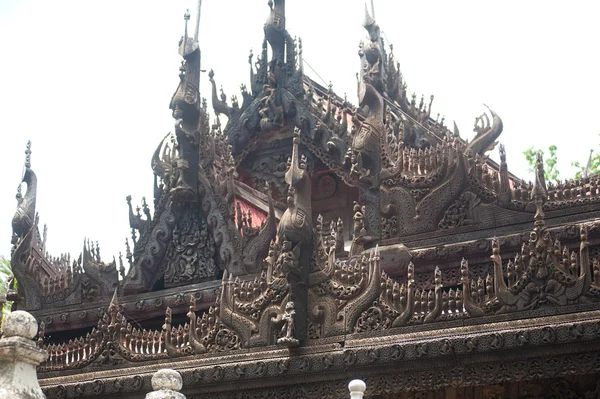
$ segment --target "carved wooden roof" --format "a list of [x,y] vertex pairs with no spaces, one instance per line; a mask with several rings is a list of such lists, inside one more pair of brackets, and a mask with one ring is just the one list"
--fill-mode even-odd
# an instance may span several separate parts
[[[212,124],[199,92],[200,59],[197,39],[185,34],[179,50],[183,58],[179,84],[171,102],[175,129],[160,142],[151,160],[155,179],[153,201],[135,209],[127,197],[133,245],[126,243],[125,255],[107,263],[101,259],[99,244],[86,241],[80,258],[47,255],[35,214],[36,180],[27,146],[24,181],[28,185],[15,213],[12,266],[19,283],[19,307],[31,311],[42,324],[39,342],[51,355],[38,371],[47,397],[137,395],[148,388],[152,372],[167,365],[181,371],[187,396],[235,398],[241,386],[253,397],[345,397],[348,374],[366,379],[371,395],[597,373],[600,339],[600,233],[598,175],[547,187],[539,160],[535,183],[524,183],[508,172],[503,146],[499,166],[485,157],[502,131],[502,120],[491,110],[476,120],[476,138],[469,143],[431,116],[431,101],[410,99],[392,51],[387,55],[376,21],[367,13],[364,25],[369,36],[360,46],[359,105],[354,105],[304,75],[301,43],[286,32],[284,0],[271,4],[261,56],[250,60],[251,83],[241,88],[242,101],[217,94],[214,71],[209,72],[216,121]],[[218,116],[228,118],[224,128]]]

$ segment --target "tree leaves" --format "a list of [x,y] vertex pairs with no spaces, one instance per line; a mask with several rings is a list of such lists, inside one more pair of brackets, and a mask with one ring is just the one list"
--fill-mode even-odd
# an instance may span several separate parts
[[557,165],[557,145],[550,145],[548,148],[549,155],[546,157],[544,151],[540,149],[535,149],[533,146],[524,151],[523,153],[529,165],[529,172],[535,173],[537,166],[536,155],[540,152],[544,161],[544,176],[547,181],[554,180],[558,180],[560,175]]
[[[548,148],[548,156],[545,156],[545,152],[532,146],[523,152],[529,166],[529,171],[535,174],[536,166],[536,156],[538,152],[541,153],[544,160],[545,172],[545,177],[546,181],[555,180],[560,180],[560,173],[557,167],[557,145],[550,145]],[[574,177],[577,179],[584,177],[588,162],[590,165],[588,172],[589,175],[600,173],[600,151],[595,151],[591,148],[590,154],[583,164],[579,161],[575,161],[571,162],[571,165],[578,169]]]
[[[8,286],[7,283],[9,278],[13,276],[10,261],[3,257],[5,256],[0,256],[0,296],[6,295]],[[6,316],[10,311],[12,306],[12,302],[8,302],[2,305],[2,320],[0,320],[0,326]]]

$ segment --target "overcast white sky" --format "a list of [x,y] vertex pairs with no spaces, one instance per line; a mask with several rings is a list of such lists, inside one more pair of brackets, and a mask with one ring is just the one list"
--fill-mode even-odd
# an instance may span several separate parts
[[[196,0],[153,1],[145,0],[0,0],[0,132],[3,141],[0,162],[0,255],[10,256],[11,219],[15,209],[15,191],[21,176],[26,140],[32,139],[32,166],[38,177],[38,202],[41,224],[48,223],[48,248],[54,256],[66,251],[78,256],[85,236],[99,241],[105,261],[124,249],[125,237],[130,237],[125,196],[131,194],[136,205],[144,195],[152,199],[151,152],[173,125],[168,104],[177,84],[180,59],[176,47],[183,30],[183,15],[187,7],[194,15]],[[487,104],[503,118],[505,129],[500,141],[506,145],[509,168],[515,174],[531,179],[521,152],[532,145],[559,145],[559,167],[563,175],[572,175],[571,160],[587,161],[589,147],[598,148],[600,130],[595,122],[598,105],[600,59],[598,51],[600,1],[437,1],[375,0],[375,15],[395,53],[411,91],[435,96],[432,114],[443,113],[450,127],[455,119],[463,137],[472,137],[472,123]],[[365,9],[363,0],[287,0],[287,25],[290,33],[303,38],[306,73],[317,80],[332,81],[334,90],[355,102],[355,73],[359,70],[358,43],[366,34],[361,25]],[[248,50],[260,51],[268,9],[266,0],[203,0],[200,39],[203,69],[215,68],[215,78],[229,95],[239,93],[239,84],[248,82]],[[209,97],[209,82],[205,73],[201,82],[202,95]]]

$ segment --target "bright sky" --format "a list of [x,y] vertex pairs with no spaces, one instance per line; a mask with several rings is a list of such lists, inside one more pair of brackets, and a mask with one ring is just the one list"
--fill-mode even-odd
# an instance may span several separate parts
[[[187,7],[194,16],[197,0],[154,1],[144,0],[0,0],[0,133],[3,139],[0,161],[0,254],[10,256],[11,219],[16,206],[15,193],[21,176],[26,140],[32,139],[32,166],[38,177],[38,210],[42,224],[48,224],[48,249],[54,256],[67,251],[78,257],[85,236],[100,243],[102,257],[107,261],[124,249],[124,239],[130,235],[125,197],[130,193],[136,205],[145,194],[151,203],[152,187],[151,154],[173,123],[168,105],[178,81],[179,56],[176,48],[183,31],[183,15]],[[503,118],[505,128],[500,140],[506,146],[509,170],[530,180],[522,151],[529,147],[558,144],[559,170],[566,176],[573,174],[570,161],[586,162],[590,147],[598,148],[600,130],[593,121],[598,105],[600,58],[598,52],[600,1],[423,1],[375,0],[375,16],[393,49],[411,91],[427,96],[435,94],[432,114],[444,114],[449,127],[455,119],[463,137],[472,137],[473,119],[484,111],[485,102]],[[290,33],[303,38],[305,72],[321,83],[332,81],[334,90],[356,102],[356,73],[359,67],[358,42],[367,35],[361,26],[365,9],[363,0],[287,0],[287,26]],[[215,78],[228,95],[239,94],[240,83],[249,84],[247,59],[250,48],[258,55],[263,37],[262,26],[268,15],[267,0],[204,0],[202,10],[200,41],[203,69],[215,69]],[[202,96],[210,97],[208,77],[204,74],[201,83]]]

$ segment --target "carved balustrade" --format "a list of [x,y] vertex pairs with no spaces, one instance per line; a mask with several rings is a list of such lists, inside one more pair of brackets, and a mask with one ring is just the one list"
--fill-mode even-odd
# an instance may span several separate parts
[[[600,301],[600,260],[589,257],[588,226],[580,225],[580,247],[578,252],[570,251],[559,242],[545,226],[542,216],[538,215],[531,235],[514,258],[504,263],[500,255],[500,240],[492,239],[492,253],[493,273],[486,268],[469,271],[469,261],[464,259],[454,268],[435,269],[427,288],[415,282],[415,264],[410,263],[403,283],[381,271],[379,248],[357,255],[345,257],[336,251],[336,223],[331,224],[329,235],[323,236],[322,219],[317,224],[316,247],[308,285],[308,335],[311,340],[344,335],[434,323],[433,329],[443,329],[444,323],[456,320],[590,303]],[[285,242],[281,244],[272,242],[262,273],[253,279],[246,280],[224,275],[219,305],[197,317],[194,302],[190,304],[187,323],[173,326],[171,309],[167,309],[163,330],[148,330],[128,321],[120,309],[115,297],[95,328],[84,337],[42,346],[49,352],[49,359],[39,367],[42,372],[86,367],[94,363],[102,365],[125,361],[136,362],[229,351],[241,348],[274,345],[279,337],[276,326],[281,320],[289,300],[289,288],[286,274],[298,268],[298,250]],[[456,269],[460,271],[460,284],[444,284],[443,273],[454,273]],[[40,343],[43,336],[43,324],[40,330]]]
[[240,345],[237,335],[221,323],[217,308],[211,308],[200,316],[196,316],[194,301],[190,306],[187,323],[173,327],[171,309],[167,307],[165,321],[162,330],[147,330],[128,322],[113,298],[110,306],[94,329],[84,337],[72,339],[67,342],[47,344],[43,343],[44,327],[41,323],[38,343],[49,352],[49,357],[38,369],[43,372],[83,368],[93,363],[104,364],[112,364],[122,359],[132,362],[137,362],[189,355],[238,349]]

